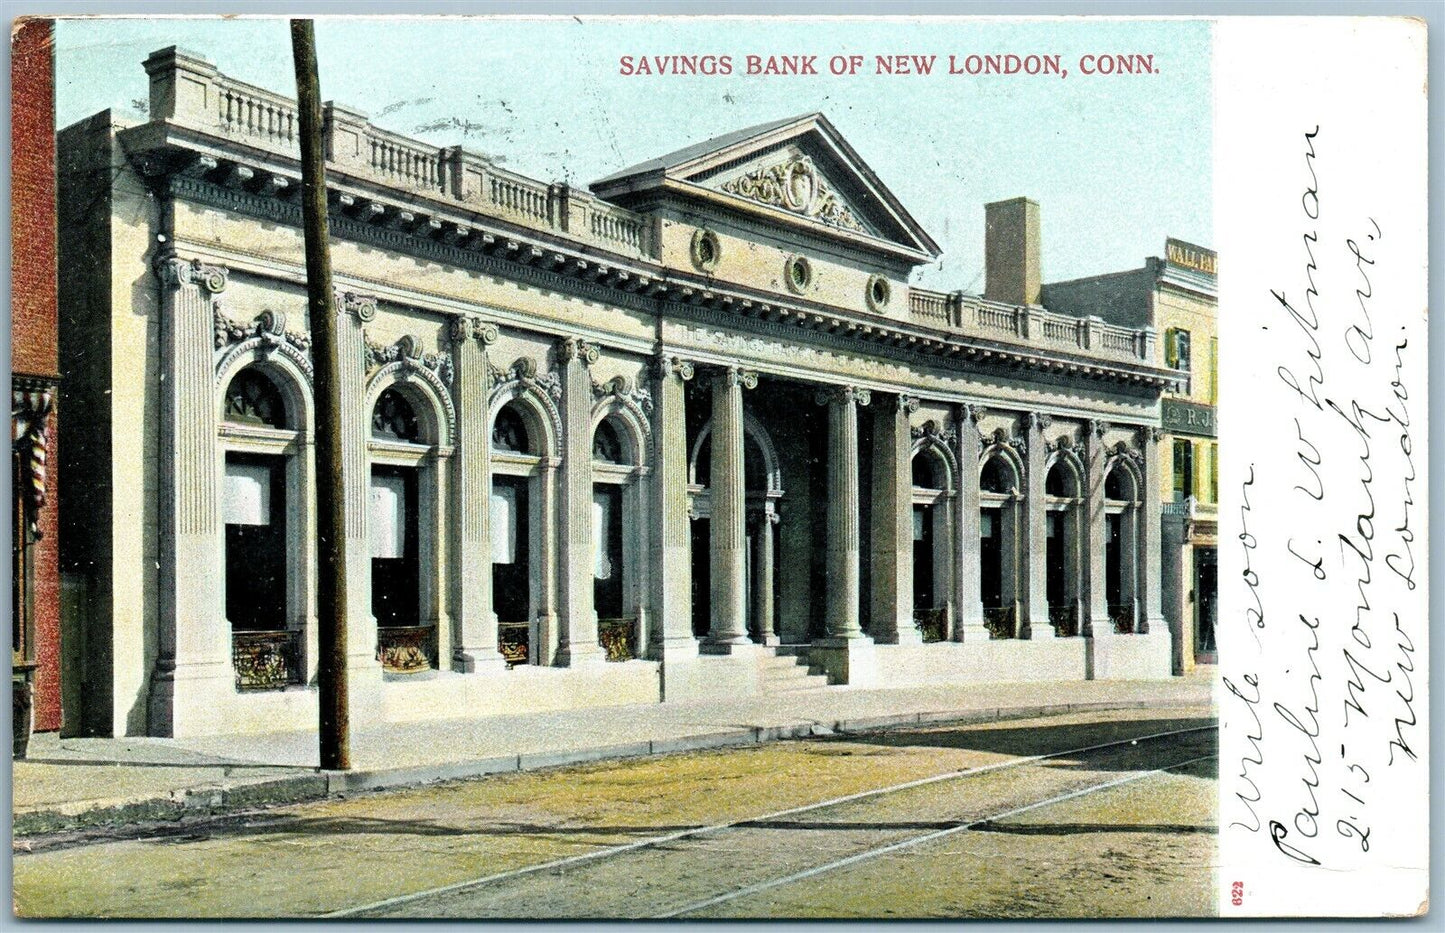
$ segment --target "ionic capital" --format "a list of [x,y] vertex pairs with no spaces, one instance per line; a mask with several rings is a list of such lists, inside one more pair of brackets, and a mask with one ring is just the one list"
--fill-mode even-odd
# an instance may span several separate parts
[[495,323],[470,315],[462,315],[451,319],[449,332],[452,340],[457,343],[461,343],[469,339],[475,339],[484,347],[491,345],[499,338],[499,328]]
[[193,286],[200,288],[212,295],[218,294],[225,290],[228,280],[229,270],[221,266],[202,263],[199,259],[187,260],[171,255],[159,258],[156,262],[156,273],[163,283],[172,287]]
[[896,398],[898,411],[910,414],[915,413],[920,409],[920,401],[917,397],[901,394]]
[[377,300],[376,296],[335,289],[335,304],[336,310],[339,315],[353,316],[363,323],[368,323],[374,319],[377,311]]
[[597,344],[574,337],[559,338],[555,345],[556,358],[559,365],[564,365],[575,360],[588,367],[600,358],[600,349]]
[[831,386],[818,389],[815,395],[815,401],[817,405],[844,404],[855,404],[861,406],[867,406],[871,400],[871,391],[867,389],[853,386]]
[[739,386],[750,390],[755,388],[758,384],[758,373],[754,371],[735,366],[728,366],[720,371],[719,376],[723,384],[729,387]]

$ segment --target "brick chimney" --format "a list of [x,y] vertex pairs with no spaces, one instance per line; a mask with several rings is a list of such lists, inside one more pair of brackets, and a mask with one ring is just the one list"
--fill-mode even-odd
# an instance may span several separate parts
[[1040,238],[1040,208],[1038,203],[1028,198],[1019,197],[985,205],[986,219],[986,241],[985,298],[1016,305],[1038,305],[1041,293]]

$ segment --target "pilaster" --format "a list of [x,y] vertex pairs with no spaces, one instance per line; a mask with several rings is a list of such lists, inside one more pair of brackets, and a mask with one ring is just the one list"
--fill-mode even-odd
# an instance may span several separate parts
[[490,541],[491,450],[489,401],[491,380],[486,348],[499,337],[496,325],[469,315],[452,319],[451,328],[457,402],[457,446],[454,456],[454,502],[456,633],[452,656],[453,669],[461,672],[502,671],[507,664],[497,649],[497,618],[493,610]]
[[1115,633],[1108,612],[1106,563],[1107,523],[1104,502],[1104,483],[1107,458],[1102,438],[1109,425],[1101,421],[1090,421],[1086,426],[1084,441],[1084,461],[1087,484],[1084,503],[1085,591],[1085,614],[1080,620],[1080,633],[1090,637],[1106,637]]
[[1045,485],[1045,469],[1046,447],[1042,433],[1052,423],[1048,415],[1032,412],[1027,415],[1026,491],[1020,535],[1021,544],[1020,555],[1023,562],[1023,592],[1021,602],[1022,615],[1018,629],[1020,638],[1039,640],[1055,637],[1055,633],[1049,620],[1047,600],[1047,541]]
[[1140,444],[1144,457],[1144,485],[1143,508],[1138,527],[1138,546],[1141,552],[1141,572],[1139,578],[1140,616],[1136,631],[1140,634],[1169,631],[1162,613],[1161,589],[1162,571],[1161,528],[1162,502],[1159,443],[1162,437],[1162,430],[1155,426],[1140,429]]
[[225,615],[224,574],[224,528],[220,507],[221,458],[218,452],[213,353],[215,296],[227,287],[228,269],[170,256],[158,261],[156,271],[161,283],[161,328],[163,381],[161,387],[161,451],[167,462],[158,472],[162,484],[159,545],[159,626],[156,664],[149,699],[149,733],[172,736],[202,731],[217,717],[220,698],[232,692],[231,634]]
[[710,443],[710,553],[711,621],[708,643],[730,645],[748,643],[746,628],[746,504],[744,458],[743,388],[756,388],[757,374],[734,366],[717,371],[712,380],[713,416]]
[[342,449],[341,484],[344,507],[347,584],[347,671],[353,710],[353,722],[363,722],[366,702],[379,702],[381,666],[377,656],[377,636],[375,620],[371,612],[371,554],[368,528],[370,491],[369,446],[372,413],[366,404],[365,341],[363,326],[376,318],[377,303],[375,297],[337,290],[335,305],[338,319],[335,331],[340,408],[338,414]]
[[918,398],[899,394],[890,404],[881,404],[874,408],[872,518],[872,600],[869,632],[877,643],[921,644],[922,638],[914,619],[913,586],[912,441],[909,416],[919,408]]
[[666,653],[685,649],[695,654],[695,641],[692,632],[690,532],[687,499],[687,464],[685,382],[694,378],[693,363],[671,356],[660,356],[653,361],[656,383],[654,418],[654,433],[657,465],[652,477],[654,531],[652,535],[653,637],[649,647],[649,658],[662,659]]
[[594,551],[593,528],[592,430],[591,419],[593,395],[589,366],[601,356],[597,345],[572,337],[559,340],[554,347],[563,387],[564,452],[561,468],[561,504],[559,534],[561,569],[560,629],[557,665],[568,666],[603,662],[605,657],[598,643],[597,618],[594,606]]
[[980,479],[979,456],[980,435],[976,424],[980,411],[974,406],[965,404],[958,406],[956,413],[957,428],[956,453],[958,464],[955,551],[954,595],[956,610],[953,640],[963,642],[987,642],[990,637],[984,620],[981,596],[980,521]]

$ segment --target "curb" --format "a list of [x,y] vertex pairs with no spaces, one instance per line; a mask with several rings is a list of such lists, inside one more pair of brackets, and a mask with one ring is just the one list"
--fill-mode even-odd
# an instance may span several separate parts
[[721,748],[754,746],[776,741],[834,734],[852,734],[905,727],[980,723],[1082,712],[1186,706],[1191,702],[1127,700],[923,712],[801,722],[787,725],[751,727],[559,752],[537,752],[406,768],[350,771],[318,771],[236,784],[207,784],[145,799],[85,802],[13,812],[13,838],[145,823],[167,823],[221,816],[253,809],[313,801],[355,793],[416,786],[442,781],[471,779],[491,775]]

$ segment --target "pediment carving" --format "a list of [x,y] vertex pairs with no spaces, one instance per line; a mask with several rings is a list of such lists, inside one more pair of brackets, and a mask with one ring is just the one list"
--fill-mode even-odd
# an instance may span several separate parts
[[837,228],[867,234],[874,233],[863,224],[854,210],[825,178],[809,156],[793,152],[780,161],[757,167],[722,182],[718,189],[741,198],[785,210]]

